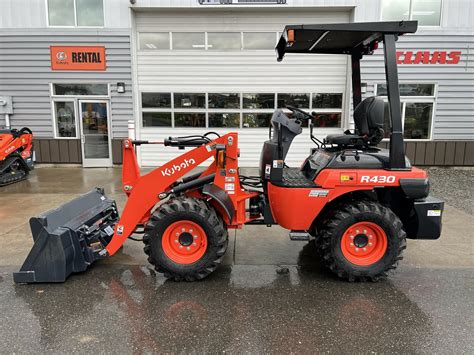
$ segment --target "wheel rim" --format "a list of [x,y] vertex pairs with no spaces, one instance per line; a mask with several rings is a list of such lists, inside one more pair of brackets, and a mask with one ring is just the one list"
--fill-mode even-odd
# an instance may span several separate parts
[[369,266],[379,261],[386,253],[388,245],[388,240],[385,231],[377,224],[370,222],[359,222],[352,225],[346,230],[341,239],[341,249],[344,256],[348,261],[356,265],[363,266]]
[[192,264],[202,258],[206,251],[207,247],[207,237],[203,229],[197,223],[187,220],[183,220],[175,222],[168,226],[163,234],[162,241],[162,248],[167,257],[179,264]]

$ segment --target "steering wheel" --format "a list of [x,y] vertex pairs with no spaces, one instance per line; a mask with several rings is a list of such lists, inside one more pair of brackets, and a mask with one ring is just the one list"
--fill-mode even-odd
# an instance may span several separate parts
[[[313,119],[313,116],[310,114],[301,109],[295,107],[290,105],[285,105],[285,107],[294,113],[295,112],[297,112],[303,115],[304,117],[301,118],[309,119],[309,120]],[[297,116],[296,118],[298,118]]]

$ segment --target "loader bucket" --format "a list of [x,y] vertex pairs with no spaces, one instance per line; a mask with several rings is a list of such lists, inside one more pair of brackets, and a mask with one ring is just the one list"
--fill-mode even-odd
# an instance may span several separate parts
[[20,271],[13,274],[14,282],[19,283],[64,282],[71,273],[82,272],[96,260],[106,257],[105,248],[112,238],[115,226],[119,217],[115,201],[107,198],[104,194],[103,189],[95,188],[89,192],[55,209],[30,219],[30,223],[34,244]]

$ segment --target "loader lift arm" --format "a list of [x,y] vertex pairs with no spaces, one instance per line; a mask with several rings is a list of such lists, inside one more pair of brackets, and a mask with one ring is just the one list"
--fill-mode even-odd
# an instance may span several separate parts
[[[123,147],[124,152],[123,171],[123,190],[129,197],[120,219],[115,228],[113,238],[105,249],[108,255],[113,255],[122,245],[128,237],[132,235],[138,225],[146,223],[149,219],[152,210],[161,199],[159,195],[162,194],[163,199],[167,197],[173,184],[209,158],[215,157],[215,161],[199,176],[204,177],[216,172],[213,182],[215,186],[224,190],[226,172],[234,175],[234,186],[236,193],[230,197],[236,214],[232,216],[234,220],[240,222],[236,224],[245,223],[245,200],[258,194],[250,192],[241,191],[238,174],[238,162],[237,133],[229,133],[210,142],[187,152],[145,175],[140,176],[133,143],[130,139],[125,140]],[[217,164],[217,154],[224,154],[225,160],[220,168]],[[179,146],[171,141],[164,141],[164,145]],[[219,174],[217,170],[225,170]]]

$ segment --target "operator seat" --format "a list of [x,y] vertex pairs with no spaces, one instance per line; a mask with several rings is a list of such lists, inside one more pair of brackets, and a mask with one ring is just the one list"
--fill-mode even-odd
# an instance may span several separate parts
[[381,98],[373,96],[365,99],[357,105],[354,111],[355,132],[351,133],[348,129],[344,134],[334,135],[328,135],[325,140],[325,143],[341,146],[376,146],[384,137],[383,123],[384,117],[384,103]]

